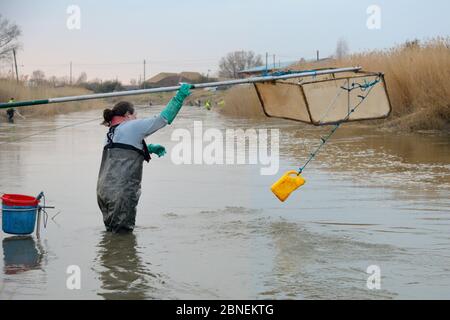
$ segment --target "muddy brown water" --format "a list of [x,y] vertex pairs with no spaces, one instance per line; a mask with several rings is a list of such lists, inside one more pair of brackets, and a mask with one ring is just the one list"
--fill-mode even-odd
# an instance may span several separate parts
[[[371,129],[344,126],[304,173],[307,183],[282,204],[270,192],[269,187],[285,171],[298,168],[325,130],[277,119],[251,120],[228,118],[193,107],[185,107],[173,125],[163,129],[150,138],[147,142],[164,144],[168,150],[166,157],[152,160],[145,168],[135,233],[128,235],[112,235],[105,232],[96,202],[96,182],[105,130],[97,121],[53,131],[54,128],[99,117],[100,110],[62,115],[49,119],[18,119],[16,124],[0,123],[0,192],[35,195],[43,189],[47,204],[57,208],[50,211],[47,224],[40,237],[22,238],[1,233],[3,255],[0,261],[0,299],[331,299],[383,299],[450,298],[450,136],[437,133],[402,134],[381,133]],[[170,150],[176,143],[169,138],[176,128],[193,129],[194,120],[202,120],[204,128],[278,128],[280,132],[280,170],[276,176],[261,176],[259,165],[174,165],[170,159]],[[372,265],[380,267],[381,289],[371,290],[367,286],[367,268]],[[68,266],[78,266],[81,273],[79,290],[68,290]],[[159,112],[160,106],[138,111],[140,117]],[[33,135],[29,138],[6,144],[5,142]]]

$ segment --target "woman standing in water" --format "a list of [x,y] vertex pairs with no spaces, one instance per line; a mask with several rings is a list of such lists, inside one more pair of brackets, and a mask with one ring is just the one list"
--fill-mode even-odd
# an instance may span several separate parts
[[167,125],[172,123],[181,108],[185,98],[190,95],[190,90],[193,86],[189,84],[183,84],[177,93],[160,114],[149,118],[137,120],[133,105],[128,102],[119,102],[111,109],[105,109],[103,114],[104,120],[103,124],[109,127],[104,146],[97,186],[97,201],[103,216],[103,220],[107,231],[116,233],[133,231],[135,225],[136,209],[141,192],[141,185],[143,166],[144,161],[149,162],[151,152],[161,157],[166,153],[165,148],[159,145],[147,145],[143,139]]

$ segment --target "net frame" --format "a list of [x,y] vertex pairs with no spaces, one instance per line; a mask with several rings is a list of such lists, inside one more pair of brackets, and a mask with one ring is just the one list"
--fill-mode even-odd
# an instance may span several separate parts
[[[392,112],[392,106],[385,79],[384,74],[380,73],[363,71],[359,71],[351,74],[336,77],[336,74],[327,75],[318,79],[313,76],[297,79],[258,83],[254,83],[253,85],[256,91],[262,110],[267,117],[272,117],[279,118],[301,122],[318,126],[333,125],[338,123],[375,120],[386,119]],[[375,86],[381,85],[383,87],[387,105],[387,112],[376,117],[362,117],[354,119],[350,118],[344,121],[340,120],[322,122],[321,120],[314,119],[311,104],[307,96],[305,89],[308,85],[327,82],[347,80],[348,85],[352,79],[362,79],[368,77],[376,77],[380,80]],[[288,86],[293,86],[298,87],[299,91],[298,96],[302,100],[298,102],[299,108],[297,111],[303,112],[303,119],[298,119],[301,117],[286,116],[276,115],[269,110],[268,103],[264,97],[264,95],[258,85],[262,86],[270,83],[273,85]],[[349,95],[348,102],[348,109],[352,108],[351,107],[350,91],[346,90],[349,93],[345,93],[343,88],[341,88],[342,92]],[[299,110],[303,108],[306,110]],[[366,90],[372,90],[370,88]]]

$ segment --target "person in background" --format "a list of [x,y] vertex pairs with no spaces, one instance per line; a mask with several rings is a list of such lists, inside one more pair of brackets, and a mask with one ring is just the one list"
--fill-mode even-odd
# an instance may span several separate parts
[[167,125],[172,123],[181,108],[186,97],[191,94],[190,89],[194,87],[189,84],[183,84],[179,90],[160,114],[144,119],[137,119],[135,109],[131,103],[123,101],[118,103],[111,109],[105,109],[103,113],[104,123],[109,128],[104,145],[97,185],[97,202],[102,213],[106,230],[114,233],[131,232],[135,226],[136,209],[141,193],[141,184],[144,161],[149,162],[151,158],[150,154],[156,154],[159,158],[167,152],[163,146],[155,144],[147,144],[144,139]]
[[211,104],[210,100],[207,100],[205,103],[205,107],[207,110],[211,110]]
[[[8,122],[13,123],[14,123],[14,118],[15,110],[14,108],[10,108],[6,110],[6,114],[8,119]],[[14,103],[15,101],[15,100],[12,96],[8,102],[9,103]]]

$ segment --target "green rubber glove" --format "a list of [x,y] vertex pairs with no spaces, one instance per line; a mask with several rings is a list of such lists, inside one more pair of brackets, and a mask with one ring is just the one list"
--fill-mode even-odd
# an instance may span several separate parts
[[190,89],[194,88],[194,86],[190,84],[182,84],[176,95],[173,97],[167,105],[165,109],[161,112],[161,116],[165,118],[168,122],[168,124],[171,124],[175,118],[181,108],[186,97],[187,97],[191,94]]
[[150,144],[148,145],[147,146],[148,150],[150,154],[157,154],[159,158],[160,157],[164,156],[166,154],[166,150],[165,147],[158,144]]

